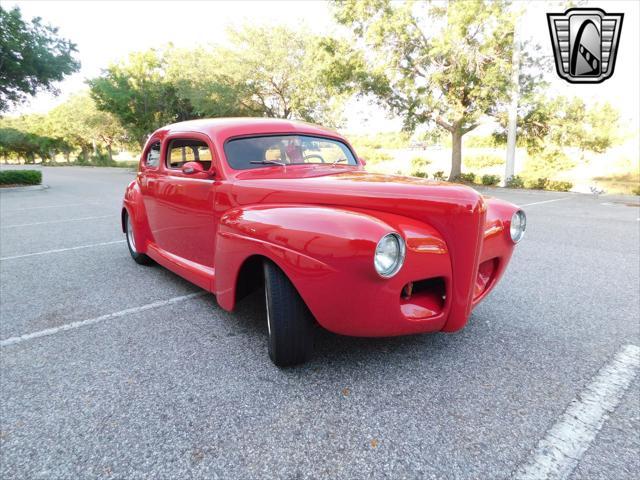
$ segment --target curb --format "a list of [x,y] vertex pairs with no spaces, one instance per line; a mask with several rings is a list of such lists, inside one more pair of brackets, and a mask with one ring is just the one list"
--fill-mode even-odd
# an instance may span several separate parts
[[42,190],[50,188],[48,185],[31,185],[27,186],[22,186],[14,187],[0,188],[0,192],[7,191],[17,191]]

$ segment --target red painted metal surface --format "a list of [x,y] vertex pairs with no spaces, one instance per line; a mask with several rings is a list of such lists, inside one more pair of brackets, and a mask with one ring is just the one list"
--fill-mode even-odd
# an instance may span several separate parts
[[[509,222],[517,207],[504,201],[484,198],[470,187],[415,178],[366,173],[362,162],[355,166],[340,164],[308,164],[264,167],[247,170],[231,169],[224,154],[224,142],[231,138],[271,134],[301,134],[331,138],[350,144],[334,131],[303,123],[269,119],[220,119],[185,122],[161,128],[150,137],[146,148],[159,141],[162,145],[159,165],[147,167],[144,150],[137,179],[127,187],[123,207],[132,217],[138,249],[162,265],[216,295],[222,308],[234,309],[238,275],[244,263],[257,255],[275,262],[292,281],[320,325],[336,333],[361,336],[387,336],[436,331],[456,331],[464,326],[473,307],[488,294],[502,275],[515,247],[509,236]],[[168,168],[166,160],[168,142],[175,138],[205,141],[212,153],[211,169],[204,172]],[[385,280],[375,272],[373,258],[377,242],[389,232],[398,232],[407,244],[404,265],[394,277]],[[415,289],[406,296],[408,283]]]

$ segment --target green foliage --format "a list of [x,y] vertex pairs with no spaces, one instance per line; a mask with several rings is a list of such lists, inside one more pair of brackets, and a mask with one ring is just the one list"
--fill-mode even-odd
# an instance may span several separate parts
[[411,161],[411,175],[413,176],[427,178],[428,176],[426,169],[429,164],[431,164],[431,161],[425,158],[421,157],[414,157]]
[[40,18],[35,18],[30,22],[23,19],[19,8],[15,7],[10,10],[6,10],[0,6],[0,112],[8,110],[11,106],[22,102],[29,96],[35,95],[39,90],[46,90],[56,93],[53,83],[62,80],[65,76],[78,70],[81,64],[72,55],[77,51],[74,43],[58,36],[57,28],[42,24]]
[[362,54],[352,49],[347,42],[334,38],[317,36],[308,31],[294,30],[281,26],[266,25],[262,26],[246,26],[242,29],[229,31],[231,46],[217,50],[222,73],[232,84],[241,86],[239,90],[241,104],[252,115],[295,119],[319,123],[330,126],[339,126],[342,122],[341,114],[344,101],[353,92],[358,80],[364,77],[365,64]]
[[[580,97],[550,97],[540,94],[523,100],[519,108],[519,117],[517,135],[519,145],[525,146],[530,154],[537,154],[552,147],[574,147],[584,151],[602,153],[621,141],[619,119],[619,112],[609,103],[596,103],[588,107]],[[501,126],[496,135],[497,142],[506,142],[507,115],[503,112],[498,119]]]
[[489,186],[493,186],[498,185],[501,179],[500,176],[496,175],[490,175],[486,174],[482,176],[481,181],[483,185]]
[[640,186],[637,187],[632,190],[632,193],[635,195],[640,195]]
[[526,188],[542,190],[548,189],[547,188],[549,184],[549,179],[545,177],[539,177],[538,179],[532,180],[526,182]]
[[548,145],[543,148],[531,154],[524,166],[523,176],[529,178],[552,177],[559,172],[571,169],[576,166],[576,162],[566,154],[564,149],[554,145]]
[[525,184],[523,179],[519,176],[518,175],[514,175],[505,180],[505,186],[508,188],[518,188],[516,189],[524,188]]
[[434,181],[435,180],[444,181],[446,178],[445,173],[442,171],[438,171],[433,174]]
[[[475,128],[483,116],[496,116],[504,108],[510,97],[511,71],[514,19],[507,1],[482,1],[448,2],[446,6],[429,2],[416,2],[396,3],[389,0],[349,0],[335,3],[336,17],[339,22],[350,27],[354,33],[372,51],[370,73],[362,87],[364,91],[375,95],[395,113],[402,117],[406,130],[413,130],[420,124],[434,123],[451,134],[453,147],[451,177],[459,175],[461,167],[461,142],[463,135]],[[540,71],[529,67],[537,62],[525,53],[522,58],[521,90],[526,93],[543,85],[539,80]]]
[[552,180],[548,182],[547,187],[548,190],[564,192],[566,192],[570,191],[573,187],[573,183],[565,181],[554,181]]
[[131,137],[142,145],[150,133],[165,124],[196,118],[230,116],[260,116],[295,119],[335,126],[341,124],[341,113],[344,102],[353,92],[358,79],[363,76],[364,64],[362,54],[353,50],[346,42],[280,26],[247,27],[229,32],[230,42],[228,46],[209,49],[178,49],[171,46],[161,50],[154,49],[130,54],[127,60],[110,66],[100,77],[90,80],[91,94],[100,110],[113,113]]
[[102,152],[98,152],[90,157],[90,164],[97,166],[110,167],[114,166],[118,163],[109,158],[108,154]]
[[572,182],[558,181],[551,180],[545,177],[542,177],[526,182],[526,188],[542,190],[548,190],[564,192],[570,191],[573,186]]
[[47,117],[51,131],[81,151],[83,157],[82,161],[86,163],[90,161],[89,152],[94,149],[94,144],[104,145],[110,157],[112,145],[126,141],[126,132],[114,115],[99,110],[91,97],[85,93],[73,96],[66,102],[52,110]]
[[500,165],[504,164],[505,160],[503,156],[495,154],[478,154],[474,155],[465,155],[463,162],[465,167],[475,169],[483,169],[489,167]]
[[472,173],[462,173],[460,174],[454,178],[454,181],[457,182],[471,184],[475,183],[476,174]]
[[177,96],[176,86],[167,81],[165,73],[167,66],[166,54],[153,49],[145,52],[130,54],[128,60],[111,66],[99,77],[89,81],[92,96],[99,110],[112,113],[131,136],[142,146],[146,140],[147,136],[162,125],[191,118],[192,110],[189,102]]
[[42,175],[41,171],[35,170],[2,170],[0,173],[0,185],[37,185],[42,183]]
[[69,147],[63,139],[40,135],[8,126],[4,126],[5,121],[0,124],[0,155],[5,157],[12,156],[24,158],[30,163],[35,163],[35,157],[39,156],[43,162],[51,159],[55,153],[68,149]]
[[56,154],[64,154],[68,160],[72,152],[80,150],[83,163],[87,164],[93,162],[89,157],[91,151],[96,155],[101,148],[106,149],[106,155],[111,163],[111,152],[113,145],[127,143],[126,133],[117,120],[109,113],[98,111],[92,99],[86,94],[77,94],[45,115],[26,115],[18,117],[0,119],[0,154],[12,155],[19,158],[25,158],[32,163],[36,155],[41,157],[43,162],[53,159]]
[[191,49],[170,47],[162,52],[155,52],[162,56],[161,60],[165,75],[162,79],[165,83],[168,90],[177,97],[174,101],[174,105],[180,106],[184,109],[173,112],[177,118],[195,118],[237,116],[245,116],[251,114],[250,107],[241,103],[249,100],[241,98],[243,85],[230,78],[227,70],[226,61],[217,50],[200,48]]

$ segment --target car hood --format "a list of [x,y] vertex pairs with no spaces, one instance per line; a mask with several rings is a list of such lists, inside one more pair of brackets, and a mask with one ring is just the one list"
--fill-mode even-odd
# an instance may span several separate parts
[[244,172],[238,176],[233,189],[237,201],[240,205],[274,203],[321,204],[381,210],[422,219],[431,212],[436,213],[441,211],[443,207],[451,213],[469,212],[478,208],[484,209],[484,203],[481,194],[466,186],[452,183],[395,175],[376,174],[358,170],[346,170],[342,167],[327,167],[299,169],[294,168],[286,169],[265,168]]

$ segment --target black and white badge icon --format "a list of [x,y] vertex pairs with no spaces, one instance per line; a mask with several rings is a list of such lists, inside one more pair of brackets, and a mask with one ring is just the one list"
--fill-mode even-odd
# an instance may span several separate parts
[[614,71],[617,51],[623,19],[623,13],[609,14],[598,8],[572,8],[561,14],[547,13],[549,29],[555,57],[556,69],[559,76],[572,83],[600,83],[612,76]]

